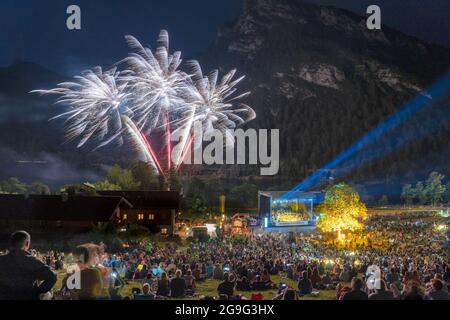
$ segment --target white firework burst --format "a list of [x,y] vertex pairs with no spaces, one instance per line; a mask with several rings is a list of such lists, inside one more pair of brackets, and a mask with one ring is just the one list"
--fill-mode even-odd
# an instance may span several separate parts
[[188,92],[188,100],[195,110],[194,114],[193,121],[200,121],[203,126],[203,133],[208,134],[214,129],[219,130],[225,135],[227,146],[233,143],[233,138],[230,131],[243,124],[254,119],[256,115],[253,109],[249,106],[237,101],[248,96],[250,92],[241,93],[236,95],[237,91],[236,87],[245,77],[245,76],[232,80],[236,72],[236,68],[225,74],[219,82],[219,73],[216,69],[207,76],[204,76],[201,67],[197,61],[190,61],[193,70],[192,81],[193,89]]
[[[198,61],[191,62],[193,73],[189,75],[179,69],[182,62],[180,51],[169,54],[169,33],[163,29],[159,35],[157,47],[155,51],[145,47],[134,37],[126,35],[126,40],[134,52],[116,65],[125,66],[125,70],[119,72],[116,68],[103,72],[100,67],[93,68],[75,77],[75,81],[62,83],[55,89],[31,91],[40,94],[53,94],[59,96],[56,103],[67,106],[71,109],[51,119],[66,118],[66,136],[68,140],[80,139],[78,147],[82,146],[92,139],[98,140],[97,149],[113,142],[123,143],[123,134],[127,134],[133,144],[153,167],[161,173],[171,168],[170,159],[179,167],[192,141],[193,124],[198,121],[202,123],[204,135],[210,133],[215,129],[219,130],[224,134],[227,146],[233,144],[234,140],[229,129],[233,129],[255,118],[255,112],[251,107],[238,101],[251,93],[237,94],[237,86],[244,78],[233,79],[237,70],[230,71],[219,80],[219,73],[216,69],[209,76],[204,76]],[[167,139],[163,142],[166,146],[168,163],[167,168],[162,168],[158,156],[153,150],[149,138],[154,130],[163,131]],[[182,148],[178,148],[171,158],[171,132],[180,134]]]
[[130,94],[126,92],[127,82],[117,84],[121,74],[114,68],[108,71],[103,72],[101,67],[96,67],[91,70],[87,70],[80,75],[74,77],[76,81],[60,83],[57,88],[46,90],[34,90],[33,93],[38,93],[44,95],[50,94],[59,95],[56,104],[68,106],[70,110],[58,115],[51,119],[66,118],[66,137],[68,141],[80,138],[78,147],[82,147],[90,140],[94,138],[99,141],[98,148],[105,146],[115,140],[120,144],[124,143],[121,136],[125,129],[123,122],[123,117],[127,117],[132,114],[131,110],[127,107],[127,101]]
[[188,107],[183,98],[184,92],[190,89],[187,81],[188,75],[178,69],[182,63],[180,51],[169,54],[169,35],[166,30],[162,30],[159,35],[158,42],[158,46],[154,53],[150,49],[143,46],[137,39],[129,35],[125,37],[129,45],[135,52],[129,54],[129,56],[121,61],[128,69],[124,77],[129,84],[129,90],[133,92],[132,111],[135,113],[133,119],[139,129],[143,130],[147,133],[150,133],[152,129],[165,126],[168,119],[177,119]]

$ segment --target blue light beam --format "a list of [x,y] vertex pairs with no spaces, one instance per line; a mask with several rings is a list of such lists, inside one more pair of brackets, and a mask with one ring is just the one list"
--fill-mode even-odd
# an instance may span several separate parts
[[450,87],[450,74],[447,74],[434,84],[421,94],[408,103],[400,110],[393,115],[389,117],[382,123],[359,140],[352,145],[345,151],[323,167],[307,178],[305,180],[283,195],[283,198],[290,198],[297,192],[306,191],[319,182],[324,172],[334,169],[348,159],[359,152],[368,145],[393,129],[400,124],[407,120],[417,112],[427,106],[432,99],[436,99],[448,91]]

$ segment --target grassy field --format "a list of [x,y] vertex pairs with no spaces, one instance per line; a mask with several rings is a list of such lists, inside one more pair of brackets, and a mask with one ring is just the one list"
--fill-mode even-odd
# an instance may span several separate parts
[[[206,295],[213,296],[217,295],[217,289],[219,282],[218,280],[208,280],[204,282],[197,283],[197,291],[199,295]],[[327,300],[331,300],[335,299],[335,294],[334,290],[321,290],[319,296],[315,297],[302,297],[301,299],[308,300],[306,299]],[[286,283],[290,287],[297,288],[297,283],[292,280],[278,276],[272,276],[271,278],[273,282],[277,284],[282,283]],[[271,299],[276,296],[277,290],[268,290],[261,292],[265,299]],[[250,299],[251,294],[257,292],[247,292],[235,291],[237,295],[242,295]]]
[[[217,288],[220,282],[217,280],[209,279],[202,282],[197,282],[196,293],[193,298],[184,299],[187,300],[196,300],[203,296],[217,296]],[[302,300],[335,300],[335,294],[334,290],[320,290],[320,295],[313,297],[305,297],[299,298]],[[131,281],[123,287],[120,293],[123,297],[129,296],[128,297],[132,298],[132,288],[141,288],[141,283],[137,281]],[[277,284],[281,283],[285,283],[289,286],[293,288],[297,288],[297,283],[289,279],[283,278],[279,276],[272,276],[272,281]],[[265,299],[269,300],[276,296],[277,290],[269,290],[261,292]],[[57,289],[61,288],[63,279],[65,274],[60,272],[58,275],[58,281],[56,287]],[[250,299],[252,293],[257,293],[255,292],[247,292],[235,291],[235,295],[242,295]]]
[[369,207],[368,210],[368,214],[370,215],[387,214],[391,214],[393,215],[403,213],[408,213],[429,212],[438,212],[444,209],[440,207],[422,206],[400,207],[402,206],[388,206],[384,207],[382,206],[378,206],[376,207]]

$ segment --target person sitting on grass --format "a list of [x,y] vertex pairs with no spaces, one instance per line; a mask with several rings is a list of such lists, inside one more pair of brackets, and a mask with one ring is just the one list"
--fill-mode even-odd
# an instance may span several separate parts
[[294,280],[295,276],[294,274],[294,270],[292,266],[293,265],[288,265],[286,271],[286,277],[292,280]]
[[251,291],[251,286],[250,282],[247,277],[246,278],[245,276],[240,279],[237,280],[236,285],[236,289],[240,291]]
[[423,300],[423,296],[418,285],[415,281],[410,281],[409,283],[405,288],[403,296],[404,296],[403,300]]
[[341,300],[368,300],[368,295],[362,290],[363,288],[363,282],[361,279],[354,277],[351,282],[351,290],[347,292],[342,296]]
[[420,279],[418,275],[417,271],[410,272],[408,271],[406,271],[402,281],[404,286],[407,287],[412,287],[413,285],[420,286]]
[[262,281],[261,276],[256,274],[255,279],[251,284],[252,290],[258,291],[262,291],[266,290],[270,287],[270,283],[269,283]]
[[339,275],[339,280],[343,282],[348,282],[350,279],[350,275],[348,270],[345,266],[342,271]]
[[168,277],[166,272],[163,272],[160,279],[158,281],[157,286],[158,286],[156,295],[157,294],[159,296],[164,296],[164,297],[168,296],[170,292],[170,286],[169,288],[170,281],[169,283]]
[[202,281],[205,279],[205,274],[203,274],[201,266],[201,264],[196,264],[196,266],[192,272],[192,274],[197,282]]
[[135,301],[136,300],[155,300],[155,296],[151,291],[150,285],[148,283],[144,283],[142,287],[142,293],[136,294],[133,295]]
[[421,282],[419,274],[417,270],[418,269],[414,269],[411,274],[410,281],[414,281],[415,282],[420,286]]
[[151,270],[152,275],[158,277],[164,272],[163,268],[159,265],[158,264],[154,264]]
[[296,291],[294,289],[287,287],[279,293],[273,300],[298,300],[298,296]]
[[224,273],[222,269],[220,264],[218,263],[216,263],[213,272],[213,279],[218,280],[223,280],[224,278]]
[[185,281],[186,285],[186,289],[192,292],[194,292],[195,288],[195,278],[192,274],[191,268],[190,270],[189,268],[186,272],[185,276],[183,277]]
[[175,273],[175,277],[170,281],[170,296],[176,298],[184,297],[186,289],[186,283],[184,279],[182,278],[182,274],[181,270],[177,270]]
[[123,299],[121,295],[120,296],[120,292],[125,285],[126,284],[125,282],[120,275],[116,267],[113,267],[110,274],[110,282],[109,295],[111,300],[121,300]]
[[[69,288],[70,293],[72,300],[95,300],[101,297],[103,289],[103,283],[101,271],[96,265],[97,255],[98,250],[95,245],[89,244],[84,244],[76,247],[73,253],[76,258],[78,269],[74,271],[79,274],[80,280],[80,288]],[[72,275],[76,277],[76,274],[69,274],[63,281],[63,287],[66,287],[71,278]]]
[[299,294],[302,295],[310,295],[312,292],[313,287],[312,284],[311,280],[308,278],[308,274],[306,270],[302,272],[302,276],[298,283]]
[[321,275],[320,277],[319,269],[316,267],[313,268],[311,276],[311,281],[313,288],[319,289],[323,289],[322,280]]
[[397,285],[398,284],[392,283],[390,286],[390,290],[393,294],[394,301],[395,300],[402,300],[403,298],[402,294]]
[[285,290],[282,300],[298,300],[298,296],[295,290],[291,288],[289,288]]
[[450,266],[446,265],[445,265],[443,274],[442,279],[447,285],[447,287],[449,282],[450,284]]
[[333,267],[332,272],[332,276],[333,280],[338,281],[340,281],[340,275],[342,271],[341,266],[340,268],[339,264],[335,264]]
[[344,294],[350,291],[352,289],[348,286],[344,286],[342,283],[338,283],[336,287],[336,300],[341,300]]
[[369,295],[368,299],[371,300],[393,300],[394,298],[394,296],[392,292],[388,290],[387,291],[387,286],[385,281],[384,280],[380,280],[379,287],[375,292]]
[[205,278],[212,278],[214,269],[212,262],[208,262],[206,265],[205,272],[206,273]]
[[333,281],[329,271],[327,271],[324,276],[323,276],[321,280],[324,287],[327,288],[328,288],[333,285]]
[[235,282],[235,278],[234,274],[226,274],[224,281],[221,282],[218,286],[217,290],[219,295],[225,295],[229,297],[233,296],[234,292]]
[[435,280],[439,280],[442,284],[443,288],[441,289],[445,292],[448,293],[448,286],[446,282],[444,280],[442,275],[437,273],[436,273],[432,279],[430,279],[426,285],[426,293],[433,290],[433,281]]
[[437,279],[433,279],[432,282],[432,289],[426,294],[425,298],[428,300],[449,300],[450,298],[448,292],[444,291],[443,284],[441,280]]
[[387,281],[389,286],[392,284],[399,284],[400,280],[400,276],[396,270],[395,268],[391,268],[389,272],[387,273],[386,278]]
[[272,286],[273,284],[272,280],[271,279],[269,271],[266,269],[264,269],[261,276],[261,281],[264,282],[265,286],[268,287]]

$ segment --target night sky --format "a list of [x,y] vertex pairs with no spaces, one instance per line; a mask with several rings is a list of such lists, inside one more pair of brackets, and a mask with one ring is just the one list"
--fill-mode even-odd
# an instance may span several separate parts
[[[0,0],[0,66],[9,64],[16,58],[36,62],[61,73],[74,74],[83,69],[97,65],[108,67],[127,54],[128,50],[123,37],[127,34],[132,34],[146,44],[153,45],[160,29],[166,28],[169,32],[177,50],[182,50],[184,58],[188,59],[205,50],[213,43],[219,26],[238,16],[241,11],[243,0],[214,1],[210,0],[175,0],[169,1],[141,0]],[[450,0],[308,0],[312,2],[337,6],[354,11],[362,15],[369,4],[379,4],[382,8],[382,15],[384,23],[427,41],[443,44],[450,47]],[[66,8],[72,4],[78,4],[82,10],[82,31],[69,31],[66,27]]]

